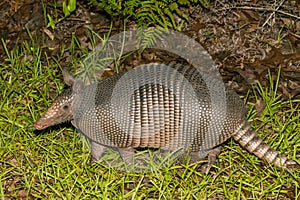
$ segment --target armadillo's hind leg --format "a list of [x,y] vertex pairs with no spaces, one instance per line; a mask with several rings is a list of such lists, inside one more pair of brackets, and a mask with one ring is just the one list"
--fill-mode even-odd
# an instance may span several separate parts
[[214,164],[217,158],[221,151],[222,147],[223,146],[219,146],[214,148],[208,153],[208,161],[207,163],[202,165],[201,167],[201,171],[206,174],[208,173],[212,164]]
[[91,164],[98,161],[102,156],[106,149],[106,147],[95,142],[91,141],[91,158],[90,162]]

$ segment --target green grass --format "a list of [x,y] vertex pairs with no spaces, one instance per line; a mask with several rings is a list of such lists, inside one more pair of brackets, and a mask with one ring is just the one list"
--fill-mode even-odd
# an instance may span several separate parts
[[[47,57],[42,56],[41,49],[25,44],[17,50],[8,53],[7,60],[1,63],[0,95],[0,199],[34,199],[38,198],[45,199],[258,199],[277,198],[300,199],[300,172],[286,172],[266,163],[249,153],[231,139],[226,143],[216,163],[208,175],[202,174],[196,170],[197,164],[186,165],[178,164],[150,173],[140,174],[129,172],[121,172],[100,163],[89,165],[89,153],[75,129],[69,125],[65,124],[49,128],[43,131],[36,131],[32,125],[47,108],[57,94],[63,90],[64,85],[60,68],[56,65],[46,61]],[[276,84],[267,89],[261,87],[257,90],[266,99],[266,107],[260,116],[255,115],[254,105],[249,104],[249,121],[258,130],[258,134],[263,138],[275,149],[288,155],[300,164],[300,126],[299,107],[295,107],[299,102],[288,101],[280,102],[276,92]]]

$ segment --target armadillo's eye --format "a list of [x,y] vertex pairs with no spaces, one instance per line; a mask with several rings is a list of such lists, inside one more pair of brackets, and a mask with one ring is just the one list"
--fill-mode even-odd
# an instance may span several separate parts
[[68,105],[64,105],[63,108],[64,110],[68,110],[69,106]]

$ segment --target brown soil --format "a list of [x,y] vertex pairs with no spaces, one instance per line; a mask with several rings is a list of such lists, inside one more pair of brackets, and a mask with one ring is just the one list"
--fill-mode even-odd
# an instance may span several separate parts
[[[296,1],[285,1],[281,4],[272,2],[267,3],[263,1],[242,3],[237,2],[233,3],[229,1],[225,2],[212,2],[210,10],[200,7],[187,9],[183,11],[192,13],[189,21],[185,22],[183,32],[199,41],[209,52],[216,61],[225,83],[239,93],[245,95],[258,80],[265,86],[270,85],[268,70],[273,74],[275,80],[278,73],[278,69],[281,68],[281,74],[279,88],[279,92],[283,95],[283,99],[292,98],[300,98],[300,19],[299,15],[300,7]],[[48,58],[60,54],[62,45],[69,46],[73,34],[77,37],[82,48],[93,49],[89,38],[89,27],[101,36],[109,33],[111,22],[113,22],[113,29],[112,34],[120,32],[124,27],[121,19],[112,19],[103,11],[97,7],[88,5],[86,1],[78,1],[76,11],[69,17],[56,24],[55,29],[46,28],[43,6],[46,8],[47,12],[54,16],[55,12],[62,12],[61,9],[55,9],[51,5],[52,1],[44,1],[44,6],[37,0],[19,0],[13,1],[5,0],[0,3],[0,35],[4,40],[9,50],[16,48],[25,40],[30,42],[30,38],[27,30],[29,30],[36,45],[41,46],[43,51],[47,53]],[[126,60],[127,65],[134,66],[142,63],[153,62],[153,54],[157,55],[154,57],[161,61],[168,62],[173,61],[174,57],[166,55],[160,52],[145,51],[143,56],[134,56]],[[68,65],[70,60],[66,54],[66,58],[60,61],[62,65]],[[6,55],[1,45],[0,50],[0,58],[4,60]],[[127,29],[135,26],[135,22],[128,22]],[[57,13],[60,18],[64,13]]]

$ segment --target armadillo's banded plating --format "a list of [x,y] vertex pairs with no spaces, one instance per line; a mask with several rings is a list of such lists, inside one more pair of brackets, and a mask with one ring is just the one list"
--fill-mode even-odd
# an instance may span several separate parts
[[[215,92],[207,90],[206,80],[215,85],[212,90],[222,89],[220,80],[209,80],[209,76],[205,81],[200,72],[196,69],[192,67],[183,65],[178,65],[147,64],[138,67],[124,74],[114,76],[98,83],[85,87],[77,99],[81,99],[73,106],[78,108],[74,114],[74,120],[81,132],[94,141],[104,145],[124,148],[129,147],[136,148],[140,147],[161,148],[166,150],[187,149],[194,151],[203,151],[207,152],[215,146],[225,141],[236,128],[238,124],[232,121],[243,117],[244,111],[243,103],[237,95],[231,94],[230,90],[225,92],[231,98],[217,101],[215,108],[217,109],[229,107],[227,115],[224,115],[224,128],[221,123],[212,123],[209,121],[213,119],[212,112],[212,102],[210,92]],[[216,136],[209,134],[209,128],[215,130]],[[237,106],[232,109],[232,105]],[[218,93],[215,97],[219,98]]]
[[[132,70],[123,76],[118,75],[98,83],[97,86],[90,85],[81,92],[85,99],[79,97],[81,100],[76,103],[78,108],[74,116],[75,122],[82,132],[93,140],[106,145],[120,147],[143,147],[173,149],[182,148],[188,146],[193,142],[193,137],[198,128],[199,123],[194,123],[200,120],[197,107],[203,106],[209,107],[209,97],[207,97],[206,104],[198,105],[197,97],[191,85],[188,89],[189,80],[185,77],[195,78],[195,75],[183,74],[184,70],[194,73],[197,72],[189,67],[182,67],[179,72],[174,68],[162,66],[157,64],[152,64]],[[105,93],[105,95],[93,95],[98,91]],[[202,84],[203,88],[206,85]]]
[[136,133],[132,138],[132,145],[135,147],[146,147],[151,146],[154,148],[159,148],[164,147],[170,144],[171,140],[176,137],[176,134],[178,134],[179,126],[181,120],[180,115],[180,107],[179,100],[172,91],[162,85],[156,84],[148,84],[142,86],[137,90],[134,91],[132,98],[130,112],[130,117],[129,132]]

